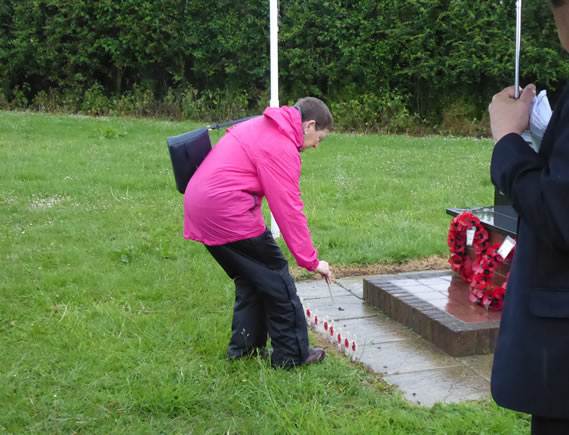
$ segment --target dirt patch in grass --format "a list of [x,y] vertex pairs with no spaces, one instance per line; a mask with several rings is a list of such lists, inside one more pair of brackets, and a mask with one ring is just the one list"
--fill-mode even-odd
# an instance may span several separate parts
[[[450,270],[447,256],[432,256],[427,258],[408,260],[404,262],[385,264],[381,263],[377,264],[355,265],[331,265],[333,275],[335,279],[345,277],[353,276],[376,275],[401,273],[418,271],[433,270]],[[291,273],[296,280],[321,279],[320,275],[311,273],[295,266],[291,268]]]

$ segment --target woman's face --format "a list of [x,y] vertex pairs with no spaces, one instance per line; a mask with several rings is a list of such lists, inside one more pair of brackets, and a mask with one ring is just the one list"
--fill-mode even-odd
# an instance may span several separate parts
[[316,130],[315,121],[307,121],[303,123],[303,129],[304,133],[303,138],[302,152],[312,147],[317,148],[320,142],[325,139],[329,132],[329,129]]
[[569,1],[565,1],[563,5],[556,7],[552,7],[555,22],[558,30],[558,34],[560,42],[564,49],[569,52]]

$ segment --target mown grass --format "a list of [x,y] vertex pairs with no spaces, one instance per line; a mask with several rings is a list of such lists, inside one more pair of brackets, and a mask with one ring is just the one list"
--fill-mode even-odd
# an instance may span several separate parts
[[[0,355],[0,432],[175,433],[519,433],[528,430],[527,417],[499,408],[491,401],[423,408],[409,404],[378,377],[334,354],[322,364],[289,371],[271,369],[267,361],[259,359],[230,362],[223,359],[230,330],[233,285],[201,245],[182,239],[182,196],[175,191],[165,138],[196,127],[191,123],[73,117],[9,112],[0,112],[0,341],[2,348]],[[491,204],[492,192],[488,171],[491,141],[429,137],[331,135],[319,148],[303,155],[303,200],[314,239],[322,256],[333,265],[388,262],[446,253],[447,207]]]

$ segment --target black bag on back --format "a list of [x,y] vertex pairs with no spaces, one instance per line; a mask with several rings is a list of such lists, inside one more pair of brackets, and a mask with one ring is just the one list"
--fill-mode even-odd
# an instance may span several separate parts
[[167,138],[167,143],[170,154],[177,189],[180,193],[184,194],[189,181],[199,166],[203,161],[212,148],[211,141],[209,135],[209,130],[231,125],[256,117],[253,116],[201,128],[185,133]]
[[190,179],[212,148],[209,133],[208,127],[204,127],[180,135],[166,138],[170,154],[177,189],[180,193],[184,194],[188,183]]

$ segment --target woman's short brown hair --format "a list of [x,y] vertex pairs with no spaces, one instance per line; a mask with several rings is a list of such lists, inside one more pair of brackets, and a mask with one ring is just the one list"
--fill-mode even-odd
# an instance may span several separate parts
[[333,127],[333,118],[330,111],[324,102],[317,98],[313,97],[305,97],[299,100],[298,100],[295,106],[299,108],[301,112],[301,117],[303,122],[305,121],[314,120],[316,123],[316,129],[321,130],[326,129],[331,131]]

